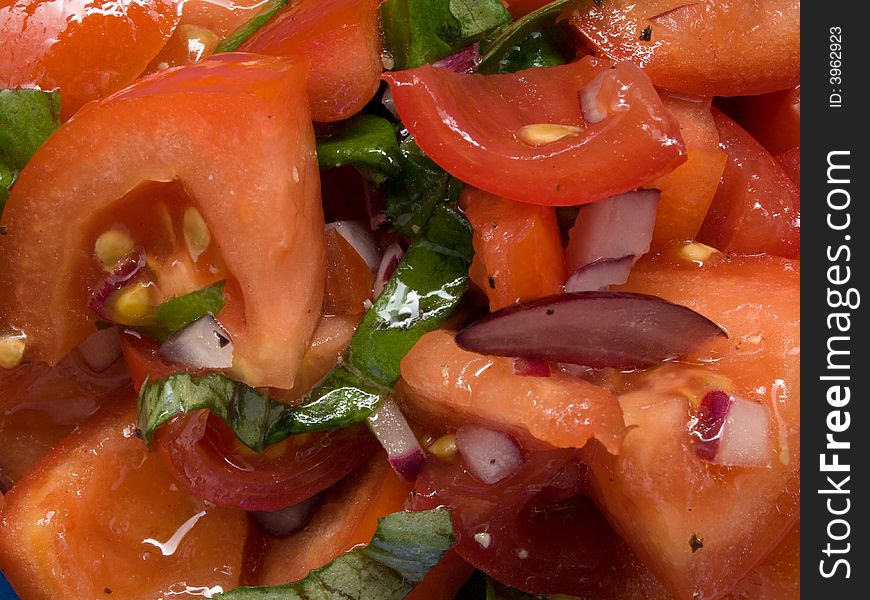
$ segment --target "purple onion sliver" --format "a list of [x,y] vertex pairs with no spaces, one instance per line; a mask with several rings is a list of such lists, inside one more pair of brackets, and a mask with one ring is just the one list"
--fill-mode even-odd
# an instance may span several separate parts
[[373,297],[377,298],[383,290],[386,284],[391,278],[404,254],[404,252],[398,243],[392,243],[384,252],[376,276],[373,288]]
[[505,433],[473,425],[467,425],[460,428],[456,433],[456,442],[457,448],[467,467],[475,477],[487,484],[494,484],[512,475],[522,466],[524,459],[520,450],[511,438]]
[[702,400],[690,430],[694,450],[699,457],[709,461],[713,461],[718,451],[723,427],[727,419],[733,400],[729,394],[721,390],[715,390],[707,393]]
[[598,291],[612,285],[619,285],[626,282],[633,266],[635,257],[630,255],[619,258],[605,258],[597,260],[578,269],[568,280],[565,285],[566,292]]
[[105,309],[106,303],[111,295],[135,279],[147,264],[146,251],[141,247],[136,247],[129,257],[120,262],[115,269],[100,281],[97,285],[89,300],[89,307],[99,318],[108,319]]
[[410,483],[416,480],[426,461],[425,454],[421,448],[418,448],[409,453],[393,457],[389,457],[388,461],[391,467],[401,478]]
[[480,61],[479,44],[476,42],[452,55],[433,63],[433,67],[444,68],[457,73],[470,73],[475,70]]
[[522,376],[541,377],[549,377],[551,374],[550,364],[546,361],[526,358],[514,358],[512,368],[514,374]]

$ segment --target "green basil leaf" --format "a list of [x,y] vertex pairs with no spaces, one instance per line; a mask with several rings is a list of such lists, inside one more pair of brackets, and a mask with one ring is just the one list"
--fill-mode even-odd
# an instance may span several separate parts
[[390,181],[387,196],[385,210],[394,232],[412,239],[418,236],[428,221],[435,207],[441,203],[455,204],[463,184],[448,174],[424,154],[413,138],[409,137],[399,145],[402,158],[402,175]]
[[384,48],[393,60],[392,68],[398,70],[412,68],[439,60],[482,38],[487,33],[511,21],[510,15],[499,0],[387,0],[380,8],[381,23],[384,35]]
[[225,302],[223,292],[226,281],[221,281],[190,293],[169,300],[158,306],[153,317],[148,325],[136,329],[158,341],[163,341],[171,335],[202,317],[209,314],[216,315],[223,307]]
[[10,189],[16,178],[18,173],[52,133],[60,126],[60,92],[29,89],[0,89],[0,214],[1,216]]
[[317,150],[319,165],[322,170],[348,165],[354,165],[369,179],[378,184],[401,172],[401,157],[394,127],[388,120],[372,115],[362,114],[349,119],[341,132],[327,140],[318,143]]
[[569,0],[556,0],[526,15],[509,26],[504,28],[481,42],[479,72],[487,74],[511,72],[537,66],[550,66],[567,63],[570,59],[571,44],[570,37],[561,23],[556,24],[556,18],[562,14]]
[[325,566],[310,572],[304,579],[283,585],[263,587],[243,587],[218,595],[223,600],[400,600],[436,565],[456,541],[448,509],[440,508],[428,511],[395,513],[382,518],[369,546],[352,550],[334,560]]
[[268,0],[259,14],[230,33],[228,37],[221,41],[215,49],[215,53],[231,52],[235,50],[273,17],[277,12],[288,4],[289,0]]
[[350,345],[349,359],[355,367],[385,386],[392,386],[399,377],[399,363],[421,336],[441,326],[466,290],[468,277],[467,273],[473,254],[471,243],[471,230],[467,221],[459,212],[442,204],[435,207],[424,232],[411,245],[391,278],[371,309],[365,315]]

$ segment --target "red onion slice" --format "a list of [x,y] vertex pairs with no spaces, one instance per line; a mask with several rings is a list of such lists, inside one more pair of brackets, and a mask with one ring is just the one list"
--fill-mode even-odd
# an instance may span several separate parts
[[376,298],[381,294],[386,284],[390,279],[404,254],[404,251],[398,243],[394,243],[389,246],[385,250],[379,266],[373,287],[373,297]]
[[565,291],[570,292],[597,291],[606,288],[611,285],[617,285],[625,283],[630,275],[631,269],[635,261],[635,257],[631,255],[618,258],[611,258],[599,259],[580,268],[569,278],[565,285]]
[[444,68],[457,73],[472,73],[476,68],[480,61],[479,44],[476,42],[452,55],[433,63],[432,67]]
[[103,373],[121,357],[122,353],[117,327],[110,327],[96,331],[78,345],[78,350],[88,368],[95,373]]
[[690,433],[695,451],[698,456],[716,464],[735,467],[765,467],[770,465],[771,452],[770,421],[769,411],[764,405],[730,395],[720,389],[706,393],[700,405],[696,417],[690,424]]
[[630,256],[637,258],[649,251],[660,193],[658,190],[639,190],[625,193],[584,206],[580,209],[574,226],[569,233],[569,241],[566,253],[568,271],[572,273],[600,259],[614,259]]
[[389,462],[394,471],[406,481],[411,482],[415,481],[425,462],[425,454],[416,437],[398,406],[393,400],[387,400],[373,413],[368,417],[367,424],[387,452]]
[[197,369],[214,369],[231,368],[233,361],[234,345],[229,335],[213,316],[205,315],[171,336],[163,343],[158,351],[158,355],[171,362]]
[[372,271],[377,269],[381,261],[380,253],[379,253],[370,227],[360,221],[338,221],[326,224],[325,229],[327,232],[334,229],[346,240],[363,259]]
[[524,461],[523,457],[518,447],[509,436],[504,433],[472,425],[460,427],[456,434],[456,446],[470,472],[477,478],[488,484],[494,484],[508,477],[517,471]]
[[135,247],[130,256],[118,263],[114,270],[98,283],[89,300],[89,308],[102,319],[111,320],[106,311],[106,304],[111,295],[126,285],[136,280],[146,265],[147,259],[145,250],[141,247]]
[[299,503],[277,511],[254,511],[249,514],[271,535],[277,537],[286,537],[302,529],[307,522],[314,507],[319,499],[320,493]]
[[581,292],[563,294],[505,308],[487,316],[462,330],[456,337],[457,344],[467,350],[484,354],[528,358],[583,365],[598,368],[610,367],[628,369],[651,367],[666,360],[682,357],[714,338],[728,336],[719,326],[695,311],[654,296],[624,292]]
[[513,361],[512,370],[514,374],[522,376],[547,377],[551,376],[551,370],[548,362],[542,360],[522,358],[515,358]]

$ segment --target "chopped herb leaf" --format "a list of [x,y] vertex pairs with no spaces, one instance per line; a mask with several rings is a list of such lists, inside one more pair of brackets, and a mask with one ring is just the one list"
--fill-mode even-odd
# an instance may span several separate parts
[[499,0],[388,0],[381,6],[380,13],[384,37],[384,48],[393,60],[393,68],[397,70],[407,69],[434,62],[458,51],[495,29],[510,22],[510,15]]
[[244,587],[218,595],[223,600],[372,600],[401,600],[440,560],[455,541],[450,515],[447,509],[440,508],[428,511],[395,513],[382,518],[369,546],[352,550],[334,560],[325,566],[310,572],[304,579],[283,585],[263,587]]
[[256,16],[236,29],[226,38],[219,43],[215,50],[215,53],[231,52],[235,50],[273,17],[277,12],[288,4],[289,0],[268,0],[264,5],[262,11]]
[[317,144],[317,151],[320,168],[325,170],[351,164],[359,169],[365,177],[379,184],[389,177],[401,173],[401,156],[394,126],[388,120],[372,115],[362,114],[349,119],[339,133]]
[[190,293],[169,300],[158,306],[153,317],[148,325],[137,329],[144,334],[158,341],[163,341],[171,335],[202,317],[209,314],[216,315],[223,307],[225,302],[223,293],[225,281],[221,281]]
[[477,69],[482,73],[502,73],[515,71],[536,66],[549,66],[566,63],[572,58],[570,38],[564,24],[556,23],[556,18],[562,13],[569,0],[556,0],[525,16],[482,41],[480,51],[481,59]]

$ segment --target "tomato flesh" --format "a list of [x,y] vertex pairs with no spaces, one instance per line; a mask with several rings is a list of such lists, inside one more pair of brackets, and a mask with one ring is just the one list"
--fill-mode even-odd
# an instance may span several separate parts
[[313,120],[327,122],[345,119],[358,112],[376,93],[383,68],[381,60],[381,45],[378,15],[379,0],[303,0],[293,3],[247,40],[239,49],[248,52],[278,56],[305,56],[312,66],[307,83]]
[[179,20],[176,0],[98,0],[57,3],[53,0],[13,0],[0,5],[0,36],[4,41],[4,50],[0,54],[0,88],[29,87],[36,86],[42,89],[61,88],[62,118],[67,119],[85,103],[122,88],[138,77],[171,35]]
[[113,407],[94,418],[68,438],[14,486],[8,495],[0,524],[0,567],[21,597],[33,599],[103,597],[108,594],[127,599],[150,599],[221,586],[228,590],[238,586],[248,525],[245,512],[211,506],[181,488],[156,455],[150,453],[135,435],[135,402],[131,391],[113,399]]
[[163,71],[89,107],[51,137],[24,169],[9,198],[2,220],[9,233],[0,240],[0,323],[21,329],[27,334],[27,359],[54,363],[94,329],[88,318],[88,295],[100,276],[92,252],[94,241],[88,237],[90,219],[145,181],[178,181],[199,210],[228,272],[228,288],[237,288],[224,309],[241,317],[223,321],[235,344],[233,374],[251,385],[290,388],[320,312],[323,296],[325,253],[317,160],[304,86],[307,69],[297,61],[226,53],[194,65]]
[[736,123],[720,112],[715,111],[714,116],[720,135],[721,147],[729,155],[720,185],[713,199],[697,239],[718,249],[745,254],[768,254],[790,258],[798,258],[800,251],[800,190],[776,159]]
[[599,55],[615,61],[630,60],[645,70],[656,86],[697,97],[754,95],[794,87],[800,81],[800,3],[793,0],[704,0],[698,3],[679,0],[607,0],[603,2],[581,0],[571,13],[571,23]]
[[[667,112],[648,78],[631,63],[621,63],[611,70],[609,63],[588,57],[564,66],[534,68],[512,74],[494,75],[462,74],[428,66],[383,75],[390,85],[396,108],[404,124],[427,155],[448,172],[470,185],[502,197],[534,204],[555,205],[577,205],[601,199],[636,188],[685,161],[685,149],[676,120]],[[594,124],[584,120],[577,94],[600,81],[597,104],[605,108],[607,117]],[[566,135],[557,139],[536,136],[538,124],[567,126]]]

